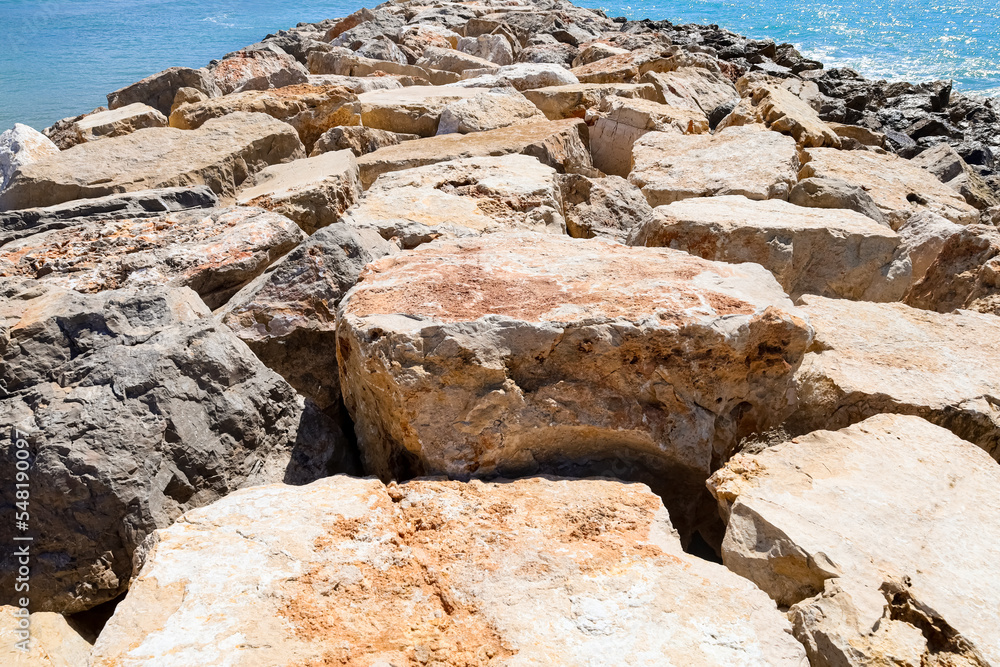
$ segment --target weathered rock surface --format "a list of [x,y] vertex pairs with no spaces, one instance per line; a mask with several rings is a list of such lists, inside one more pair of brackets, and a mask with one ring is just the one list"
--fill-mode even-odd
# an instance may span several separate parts
[[404,471],[459,476],[522,475],[551,470],[561,474],[606,474],[608,469],[655,480],[681,532],[689,536],[697,521],[700,484],[741,436],[781,421],[790,410],[792,374],[810,341],[810,330],[770,274],[759,266],[712,263],[678,251],[626,247],[606,242],[536,234],[514,234],[437,242],[372,264],[339,308],[338,357],[345,402],[353,417],[367,470],[386,478]]
[[16,124],[13,128],[0,133],[0,193],[4,190],[18,169],[37,161],[60,154],[59,148],[46,136],[30,127],[22,124]]
[[442,237],[471,236],[517,229],[562,234],[566,231],[560,187],[556,170],[527,155],[508,155],[500,157],[479,157],[460,159],[384,174],[371,187],[357,207],[348,212],[344,222],[356,227],[376,230],[383,238],[395,240],[402,248],[412,248]]
[[724,195],[742,195],[751,199],[786,199],[790,188],[795,182],[799,164],[795,142],[792,138],[755,126],[729,128],[713,135],[680,135],[669,133],[648,133],[637,140],[633,148],[633,168],[628,180],[641,189],[649,202],[654,207],[687,198]]
[[419,138],[419,135],[390,132],[361,126],[334,127],[324,133],[316,142],[309,157],[315,157],[327,152],[349,150],[357,157],[373,152],[383,147],[396,145],[404,141]]
[[754,262],[771,271],[784,289],[793,299],[803,294],[815,294],[835,298],[875,301],[899,301],[911,283],[910,263],[893,264],[901,240],[891,229],[853,211],[803,208],[780,200],[754,201],[740,195],[681,200],[667,206],[657,207],[631,235],[629,244],[651,247],[667,247],[685,251],[707,259],[732,263]]
[[498,69],[497,65],[486,59],[465,53],[452,48],[429,47],[424,51],[422,56],[415,64],[420,67],[437,70],[453,72],[460,75],[467,70]]
[[640,191],[626,180],[617,176],[608,176],[600,178],[590,178],[576,174],[567,174],[560,177],[567,230],[570,235],[577,238],[589,238],[602,237],[624,242],[630,232],[653,212]]
[[950,237],[966,228],[926,210],[911,216],[899,230],[901,255],[905,254],[911,265],[911,279],[914,284],[919,283],[933,264]]
[[146,553],[142,572],[95,647],[94,667],[135,666],[170,660],[186,664],[241,664],[294,665],[330,662],[364,665],[627,665],[632,667],[674,664],[804,667],[806,657],[774,603],[745,580],[715,564],[684,554],[660,500],[642,485],[598,480],[531,479],[498,483],[419,481],[385,487],[376,480],[334,477],[298,489],[279,485],[241,491],[207,508],[190,512],[173,527],[159,532]]
[[[8,393],[0,403],[0,421],[17,429],[32,454],[31,485],[32,568],[31,601],[33,611],[78,612],[114,598],[124,591],[132,574],[132,553],[155,528],[168,526],[185,511],[213,501],[242,486],[274,482],[305,483],[346,467],[348,451],[336,425],[313,412],[285,381],[262,365],[229,330],[216,324],[198,296],[190,290],[156,287],[143,290],[117,290],[89,296],[65,290],[29,290],[13,295],[0,306],[6,332],[0,376]],[[14,597],[14,569],[8,555],[0,574],[6,604]],[[0,492],[0,505],[9,513],[15,507],[14,485]],[[18,438],[5,438],[0,446],[5,460],[14,460]],[[11,545],[13,524],[0,528],[3,539]]]
[[359,94],[376,90],[399,89],[403,87],[402,81],[407,77],[398,77],[386,75],[382,76],[363,77],[345,76],[328,74],[322,75],[316,75],[310,74],[308,83],[314,86],[337,86],[346,88],[355,94]]
[[64,150],[78,144],[100,139],[126,135],[140,129],[167,126],[167,117],[154,108],[142,103],[134,103],[120,108],[85,115],[62,127],[59,133],[60,147]]
[[403,65],[387,61],[382,61],[350,54],[315,51],[309,54],[308,62],[309,72],[314,75],[328,74],[344,76],[361,77],[390,75],[422,80],[433,85],[444,85],[458,81],[460,76],[453,72],[433,70],[413,65]]
[[267,50],[245,50],[232,53],[216,64],[211,71],[215,82],[222,94],[226,95],[253,90],[264,90],[308,83],[308,70],[290,55]]
[[561,172],[591,174],[593,170],[590,153],[587,148],[587,128],[581,119],[520,124],[498,129],[464,135],[445,135],[417,140],[383,148],[368,154],[359,159],[362,183],[366,189],[382,174],[400,170],[468,157],[498,156],[517,153],[529,155]]
[[339,221],[345,211],[359,199],[362,193],[357,162],[351,151],[343,150],[265,168],[255,176],[253,185],[241,191],[237,197],[237,203],[241,206],[256,206],[278,213],[292,220],[307,234],[313,234],[316,230]]
[[117,219],[94,216],[64,227],[25,236],[0,246],[0,276],[22,280],[38,279],[44,284],[90,293],[116,289],[162,285],[189,287],[198,293],[209,307],[217,308],[244,285],[260,274],[273,262],[296,246],[305,236],[289,218],[255,208],[233,208],[186,211],[150,217]]
[[774,131],[784,133],[793,137],[800,146],[841,148],[841,140],[838,134],[819,118],[818,113],[805,102],[787,90],[779,86],[758,84],[749,86],[745,91],[745,97],[730,114],[719,123],[718,129],[735,126],[762,123]]
[[971,224],[978,221],[978,212],[964,201],[961,195],[939,181],[927,171],[908,161],[893,155],[882,155],[865,151],[842,151],[830,148],[809,148],[802,151],[803,163],[800,178],[820,177],[836,179],[866,189],[893,229],[897,229],[912,215],[922,210],[930,210],[958,224]]
[[738,455],[708,482],[728,522],[722,557],[728,568],[752,580],[781,605],[790,605],[796,636],[806,645],[812,665],[990,665],[1000,663],[1000,641],[995,622],[1000,605],[1000,531],[993,519],[1000,510],[995,491],[1000,482],[1000,467],[979,449],[939,427],[913,416],[879,415],[837,432],[819,431],[770,448],[757,455]]
[[928,170],[940,180],[959,192],[970,205],[981,211],[1000,205],[1000,194],[994,192],[977,171],[967,164],[960,154],[947,143],[942,143],[922,153],[910,161]]
[[970,225],[949,234],[921,280],[912,287],[904,300],[912,306],[944,313],[959,309],[967,309],[1000,316],[1000,230],[990,225]]
[[439,121],[443,110],[451,103],[487,92],[488,89],[469,89],[446,86],[412,86],[398,90],[376,91],[360,94],[356,109],[364,126],[388,131],[411,134],[429,137],[437,134]]
[[514,61],[514,54],[510,40],[502,34],[486,34],[473,37],[460,37],[454,47],[463,52],[487,60],[499,66],[511,65]]
[[252,114],[239,112],[208,121],[198,130],[184,131],[173,128],[150,128],[124,136],[85,144],[21,167],[0,196],[0,211],[49,206],[73,200],[100,197],[116,193],[178,186],[207,185],[220,196],[231,197],[238,185],[265,166],[303,157],[303,147],[294,129],[288,125],[263,114]]
[[336,310],[344,294],[353,287],[365,265],[397,250],[396,246],[384,240],[374,231],[357,229],[348,225],[335,225],[318,231],[230,299],[216,316],[240,337],[264,364],[282,376],[301,394],[315,403],[322,410],[335,413],[340,403],[340,388],[336,357]]
[[699,110],[707,116],[714,110],[724,104],[738,102],[740,96],[733,84],[723,76],[700,67],[683,67],[671,72],[648,72],[642,77],[642,82],[654,85],[660,96],[658,100],[671,106],[686,107]]
[[469,70],[463,74],[463,81],[459,85],[467,87],[495,87],[505,81],[518,90],[523,91],[545,87],[577,84],[581,82],[562,66],[549,63],[518,63],[490,71]]
[[587,110],[597,108],[604,99],[611,96],[655,100],[657,96],[655,88],[649,84],[573,84],[545,87],[524,91],[524,95],[542,111],[549,120],[556,120],[570,118],[585,118]]
[[996,408],[1000,385],[995,369],[998,362],[996,346],[988,344],[1000,335],[1000,324],[995,316],[969,312],[939,314],[898,304],[879,304],[828,299],[805,295],[800,305],[817,333],[812,347],[795,376],[800,406],[789,421],[790,433],[807,433],[814,430],[842,428],[882,412],[917,415],[946,428],[1000,459],[1000,414]]
[[860,213],[885,226],[889,225],[885,216],[863,186],[855,185],[833,178],[804,178],[794,185],[789,193],[788,201],[796,206],[826,209],[846,209]]
[[[18,607],[0,605],[0,658],[7,667],[82,667],[88,665],[92,645],[70,626],[62,615],[50,612],[36,612],[25,618],[14,615],[22,613]],[[28,650],[21,650],[20,645],[26,646]]]
[[108,94],[107,97],[109,109],[113,110],[137,103],[145,104],[155,109],[165,116],[169,116],[175,98],[180,88],[193,88],[210,97],[215,97],[222,94],[211,72],[204,69],[194,69],[183,67],[173,67],[145,78],[140,81]]
[[495,89],[467,98],[455,101],[446,105],[441,114],[437,134],[457,133],[462,134],[486,131],[519,124],[541,121],[547,119],[536,106],[517,91],[509,89]]

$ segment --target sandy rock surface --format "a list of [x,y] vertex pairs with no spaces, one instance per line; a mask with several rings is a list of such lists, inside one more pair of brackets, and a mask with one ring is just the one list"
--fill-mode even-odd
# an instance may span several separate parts
[[4,190],[16,171],[22,167],[46,158],[60,154],[59,149],[51,140],[41,133],[28,126],[16,123],[14,127],[0,134],[0,194]]

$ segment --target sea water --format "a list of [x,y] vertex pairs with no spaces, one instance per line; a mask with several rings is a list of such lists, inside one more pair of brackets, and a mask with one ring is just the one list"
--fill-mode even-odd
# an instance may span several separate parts
[[[106,103],[104,94],[170,66],[198,67],[280,29],[345,15],[369,3],[356,0],[95,0],[0,0],[0,131],[19,121],[40,129],[61,118],[82,113]],[[698,0],[642,2],[579,0],[580,5],[603,8],[608,15],[718,24],[741,34],[796,44],[804,54],[832,66],[850,66],[871,77],[911,80],[954,79],[958,89],[992,95],[1000,94],[1000,4],[995,0]]]

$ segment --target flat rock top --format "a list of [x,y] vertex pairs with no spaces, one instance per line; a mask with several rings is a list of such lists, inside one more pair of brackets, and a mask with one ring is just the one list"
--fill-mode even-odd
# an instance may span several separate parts
[[584,240],[526,233],[439,242],[371,264],[362,275],[362,282],[346,299],[346,315],[360,317],[396,313],[448,322],[468,321],[493,314],[529,321],[570,321],[622,318],[652,326],[679,326],[697,321],[736,315],[751,316],[771,306],[795,310],[770,273],[755,264],[731,265],[704,260],[680,251],[666,249],[632,248],[596,240]]
[[149,114],[160,115],[157,110],[143,103],[134,103],[132,104],[111,110],[88,115],[76,122],[77,127],[82,130],[87,130],[129,119],[138,116]]
[[466,88],[450,86],[409,86],[399,89],[376,90],[362,93],[358,96],[358,101],[362,104],[369,104],[383,106],[405,106],[411,103],[418,103],[426,101],[438,101],[445,102],[472,97],[489,91],[489,88]]

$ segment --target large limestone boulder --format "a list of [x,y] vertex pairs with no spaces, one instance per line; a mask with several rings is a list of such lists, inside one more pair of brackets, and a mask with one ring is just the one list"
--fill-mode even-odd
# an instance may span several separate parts
[[48,137],[28,126],[21,124],[17,124],[12,128],[0,134],[0,193],[4,190],[17,171],[22,167],[46,158],[58,155],[60,150]]
[[117,109],[85,115],[64,125],[59,132],[60,144],[64,150],[80,143],[129,134],[139,129],[159,127],[164,127],[168,124],[166,116],[154,108],[142,103],[134,103]]
[[945,245],[952,236],[963,231],[966,227],[951,222],[929,211],[914,214],[898,231],[900,241],[901,255],[904,254],[911,265],[912,275],[911,280],[914,285],[920,282],[937,259]]
[[556,120],[570,118],[584,118],[589,109],[596,109],[605,98],[613,96],[621,98],[637,98],[656,101],[656,89],[650,84],[572,84],[570,85],[551,86],[524,91],[524,95],[542,111],[549,120]]
[[361,156],[387,146],[397,145],[403,141],[419,138],[419,135],[392,132],[360,126],[333,127],[321,135],[314,145],[309,157],[315,157],[327,152],[349,150],[357,157]]
[[791,433],[807,433],[814,430],[842,428],[882,412],[917,415],[946,428],[1000,459],[1000,414],[992,397],[1000,396],[1000,380],[994,370],[1000,360],[996,346],[989,343],[1000,335],[1000,323],[995,316],[969,312],[942,314],[911,308],[902,304],[880,304],[827,299],[816,296],[804,296],[799,303],[816,332],[815,343],[795,376],[800,405],[787,424]]
[[472,87],[495,87],[505,81],[518,90],[523,91],[545,87],[577,84],[581,82],[563,66],[550,63],[517,63],[491,70],[471,70],[463,72],[461,86]]
[[758,126],[728,128],[713,135],[679,135],[675,133],[651,132],[640,137],[633,146],[633,167],[628,179],[641,189],[653,207],[688,198],[725,195],[742,195],[753,200],[786,199],[791,185],[795,183],[799,160],[794,139]]
[[295,128],[307,151],[311,151],[314,144],[323,133],[333,127],[357,125],[361,122],[354,105],[358,97],[344,88],[336,86],[297,85],[262,91],[249,91],[180,106],[170,114],[170,127],[188,130],[200,128],[209,120],[238,112],[248,112],[263,113],[285,122]]
[[184,131],[173,128],[150,128],[127,135],[81,145],[21,167],[0,196],[0,211],[54,205],[73,200],[100,197],[116,193],[159,188],[205,184],[224,197],[234,196],[237,186],[265,166],[304,157],[304,150],[294,128],[265,114],[239,112],[211,120],[195,131]]
[[178,91],[182,88],[192,88],[209,97],[215,97],[222,94],[211,72],[204,69],[194,69],[182,67],[173,67],[145,78],[140,81],[108,94],[107,97],[109,109],[113,110],[137,103],[145,104],[155,109],[165,116],[169,115]]
[[915,156],[911,161],[915,164],[929,171],[941,181],[960,193],[970,205],[981,211],[1000,205],[1000,196],[986,182],[975,169],[970,166],[954,148],[947,143],[941,143]]
[[20,237],[0,246],[0,276],[23,280],[39,279],[43,284],[89,293],[118,289],[162,285],[192,288],[212,309],[220,306],[245,284],[263,272],[269,265],[295,247],[305,236],[289,218],[256,208],[232,208],[187,211],[135,218],[118,219],[98,215]]
[[440,117],[446,106],[463,99],[471,98],[488,91],[488,89],[473,88],[469,89],[445,86],[412,86],[398,90],[372,91],[359,95],[356,110],[360,117],[362,124],[366,127],[401,133],[414,134],[426,137],[437,135]]
[[537,107],[516,90],[508,89],[493,89],[470,98],[462,99],[448,104],[441,113],[437,134],[481,132],[519,124],[541,121],[547,119]]
[[804,208],[778,200],[753,201],[741,196],[721,196],[683,200],[656,208],[631,235],[629,244],[651,247],[667,247],[686,251],[707,259],[733,263],[754,262],[769,270],[793,299],[803,294],[818,294],[826,297],[872,301],[899,301],[911,283],[910,262],[894,263],[901,239],[890,229],[854,211]]
[[518,229],[561,234],[566,232],[560,188],[556,170],[527,155],[507,155],[500,157],[479,157],[454,160],[383,174],[367,192],[358,206],[348,212],[344,222],[355,227],[374,230],[387,240],[393,240],[406,250],[438,238],[470,236]]
[[794,185],[789,193],[788,201],[796,206],[831,209],[846,209],[860,213],[885,226],[889,225],[886,217],[863,186],[849,183],[833,178],[813,178],[803,178]]
[[756,455],[739,454],[708,482],[728,523],[722,557],[727,568],[751,580],[783,606],[789,605],[796,637],[804,643],[813,666],[920,665],[1000,665],[1000,635],[995,631],[1000,599],[1000,527],[995,519],[1000,509],[996,491],[1000,481],[1000,468],[984,452],[942,428],[914,416],[878,415],[838,432],[819,431],[767,449]]
[[537,234],[518,234],[440,241],[372,264],[340,306],[338,356],[344,400],[354,419],[367,470],[388,479],[403,472],[464,476],[533,474],[545,470],[565,474],[630,474],[655,481],[682,532],[689,535],[696,521],[700,483],[742,436],[781,422],[792,406],[791,380],[812,334],[768,271],[758,266],[716,264],[679,251],[625,247],[614,243]]
[[0,606],[0,656],[7,667],[84,667],[88,665],[92,645],[75,630],[61,614],[50,612],[37,612],[28,614],[26,609],[15,606]]
[[[13,462],[16,448],[31,450],[31,611],[79,612],[121,595],[132,573],[132,553],[155,528],[168,526],[186,510],[211,502],[242,486],[276,482],[305,483],[346,467],[347,445],[333,422],[320,420],[285,381],[262,365],[239,339],[212,319],[210,311],[191,289],[156,288],[119,290],[90,295],[60,289],[7,292],[0,313],[5,332],[0,373],[6,395],[0,402],[0,422],[13,427],[18,436],[0,442],[0,454]],[[16,598],[13,567],[0,570],[4,605]],[[0,492],[2,505],[14,508],[15,488],[12,483]],[[13,522],[0,528],[0,538],[12,545]]]
[[672,106],[687,107],[699,110],[707,116],[718,107],[739,101],[740,96],[735,87],[725,76],[700,67],[681,67],[674,71],[666,72],[647,72],[641,79],[642,83],[652,84],[659,93],[659,101]]
[[909,217],[922,210],[930,210],[957,224],[972,224],[978,221],[978,211],[967,204],[959,193],[939,181],[930,173],[905,159],[889,154],[884,155],[866,151],[843,151],[830,148],[808,148],[802,151],[803,164],[799,178],[817,177],[837,179],[865,189],[894,229],[901,227]]
[[93,667],[128,667],[170,662],[181,664],[251,664],[287,666],[327,662],[363,665],[622,665],[648,667],[665,665],[805,667],[805,653],[774,603],[747,581],[720,566],[683,553],[660,500],[644,486],[604,480],[530,479],[498,483],[419,481],[385,487],[377,480],[340,477],[297,488],[278,485],[241,491],[209,507],[188,513],[182,521],[159,533],[144,555],[142,571],[95,645]]
[[784,88],[774,85],[757,84],[751,86],[744,91],[745,96],[732,112],[719,123],[718,129],[735,126],[762,123],[774,131],[784,133],[793,137],[800,146],[841,148],[841,139],[836,132],[820,119],[819,114],[803,100]]
[[626,180],[617,176],[591,178],[576,174],[560,175],[567,230],[570,235],[577,238],[590,238],[601,237],[625,242],[630,232],[651,214],[653,209],[649,206],[641,192]]
[[357,77],[381,77],[387,75],[392,76],[405,77],[414,82],[420,81],[427,85],[446,85],[460,80],[460,75],[453,72],[430,69],[414,65],[406,65],[363,57],[352,53],[313,51],[308,55],[308,66],[310,74],[319,75],[324,74]]
[[947,235],[922,278],[906,294],[905,302],[912,306],[944,313],[962,308],[1000,316],[1000,230],[991,225],[971,225],[957,230],[943,230]]
[[223,95],[252,90],[264,90],[307,83],[309,71],[292,56],[270,50],[244,50],[229,54],[211,69],[214,81]]
[[480,70],[484,69],[493,70],[498,69],[498,65],[486,59],[451,48],[427,47],[420,58],[416,61],[415,65],[428,69],[447,71],[461,74],[467,70]]
[[283,377],[302,395],[326,412],[337,413],[340,402],[340,389],[336,358],[336,310],[344,294],[354,286],[363,266],[397,250],[396,246],[384,240],[375,232],[341,224],[322,228],[232,297],[217,314],[218,318],[243,340],[263,363]]
[[376,90],[399,89],[403,87],[403,82],[408,80],[408,77],[388,76],[356,77],[327,74],[321,75],[310,74],[308,83],[314,86],[337,86],[346,88],[355,94],[359,94]]
[[473,37],[460,37],[454,47],[463,52],[486,60],[500,66],[512,65],[514,61],[514,53],[510,39],[502,34],[486,34]]
[[307,234],[313,234],[316,230],[339,221],[345,211],[359,199],[362,193],[358,165],[353,153],[348,150],[341,150],[283,164],[268,167],[257,174],[253,185],[242,190],[237,197],[237,203],[241,206],[261,207],[290,218]]
[[359,163],[363,187],[368,188],[381,175],[389,172],[469,157],[497,156],[520,153],[531,156],[561,172],[591,174],[593,170],[590,153],[588,149],[587,127],[581,119],[558,121],[545,121],[521,124],[465,135],[451,134],[411,141],[379,149],[360,158]]

